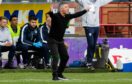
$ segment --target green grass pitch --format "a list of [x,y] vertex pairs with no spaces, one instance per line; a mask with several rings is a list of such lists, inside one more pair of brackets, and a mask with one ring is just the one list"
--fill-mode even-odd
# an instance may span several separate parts
[[36,72],[28,71],[21,71],[23,72],[19,71],[17,72],[15,71],[11,72],[6,71],[5,73],[5,71],[1,71],[0,74],[0,84],[132,84],[132,73],[127,73],[111,72],[96,72],[92,73],[88,72],[83,73],[79,73],[75,72],[77,73],[69,72],[63,74],[68,78],[70,79],[66,81],[52,81],[51,79],[52,77],[50,71],[47,72],[43,71],[37,71],[39,72],[35,71]]

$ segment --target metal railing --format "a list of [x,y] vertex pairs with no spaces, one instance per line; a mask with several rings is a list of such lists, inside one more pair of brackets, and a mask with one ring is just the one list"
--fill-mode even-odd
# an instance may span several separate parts
[[132,37],[132,2],[128,2],[130,3],[112,3],[108,5],[101,8],[100,16],[101,20],[100,22],[101,24],[100,36],[103,37],[105,36],[110,37]]

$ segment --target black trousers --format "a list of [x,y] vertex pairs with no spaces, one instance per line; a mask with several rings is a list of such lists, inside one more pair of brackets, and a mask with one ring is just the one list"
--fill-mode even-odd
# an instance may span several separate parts
[[85,28],[85,32],[87,40],[88,47],[87,48],[87,59],[88,65],[92,65],[92,60],[94,56],[95,48],[96,50],[96,45],[98,37],[99,31],[99,27],[83,27]]
[[[49,52],[48,45],[46,44],[42,44],[44,45],[40,48],[37,48],[35,47],[22,44],[17,44],[16,49],[16,50],[21,51],[22,51],[23,63],[25,64],[29,64],[30,62],[30,53],[29,55],[28,50],[33,50],[37,52],[33,54],[37,55],[39,58],[44,58],[45,63],[48,64],[49,62]],[[18,57],[18,59],[19,59],[19,58]]]
[[[56,41],[55,39],[49,38],[48,41],[48,45],[51,53],[52,59],[52,67],[53,75],[63,74],[61,73],[63,73],[69,58],[69,57],[66,46],[64,45],[64,41],[60,42]],[[58,67],[59,60],[60,58],[60,63]]]
[[[10,47],[4,46],[0,46],[0,59],[2,55],[2,51],[3,52],[9,51],[8,58],[8,63],[11,64],[13,60],[13,58],[15,54],[15,47],[13,46],[8,46]],[[0,61],[0,66],[2,66],[2,58]]]

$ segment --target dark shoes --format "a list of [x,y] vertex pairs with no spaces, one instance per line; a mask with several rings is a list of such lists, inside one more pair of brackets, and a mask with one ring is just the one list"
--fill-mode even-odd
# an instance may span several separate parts
[[62,75],[63,74],[59,74],[57,75],[53,75],[53,79],[51,79],[57,81],[60,80],[69,80]]
[[53,76],[52,80],[56,81],[61,80],[57,77],[59,76]]
[[59,74],[58,77],[60,80],[70,80],[68,79],[61,74]]
[[91,65],[89,65],[88,68],[89,70],[94,71],[95,71],[95,68]]

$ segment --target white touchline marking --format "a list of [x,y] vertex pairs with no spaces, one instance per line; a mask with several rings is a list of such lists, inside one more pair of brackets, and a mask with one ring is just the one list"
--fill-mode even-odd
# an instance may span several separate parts
[[[132,79],[128,78],[120,78],[122,79],[118,78],[120,79],[95,79],[97,80],[93,79],[84,79],[86,80],[80,79],[75,79],[65,80],[67,81],[63,80],[57,82],[81,82],[79,83],[86,82],[132,82]],[[0,82],[6,82],[4,83],[15,82],[56,82],[51,80],[52,79],[30,79],[26,78],[28,79],[19,79],[13,80],[15,79],[10,80],[12,79],[8,80],[9,79],[0,80]]]

